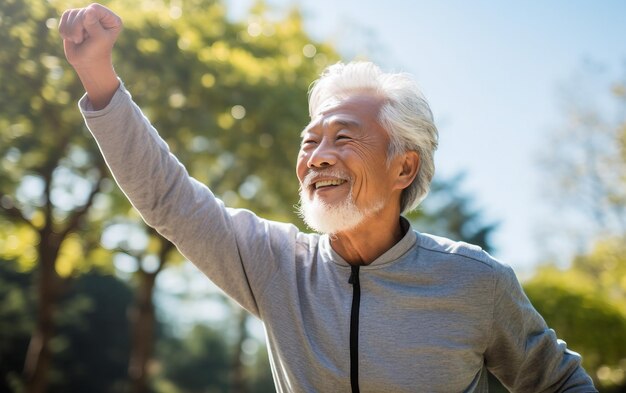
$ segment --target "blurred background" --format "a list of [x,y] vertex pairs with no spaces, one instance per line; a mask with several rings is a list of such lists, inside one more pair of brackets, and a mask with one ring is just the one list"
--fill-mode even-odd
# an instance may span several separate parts
[[[569,1],[506,5],[494,1],[438,2],[391,0],[384,2],[209,0],[102,1],[122,17],[126,26],[115,49],[115,67],[135,99],[194,177],[208,185],[230,206],[249,208],[266,218],[293,222],[305,229],[293,211],[298,196],[294,166],[300,131],[307,123],[306,89],[324,67],[340,60],[369,59],[392,71],[406,71],[415,75],[433,109],[441,137],[434,188],[420,210],[410,215],[416,229],[478,244],[517,271],[532,302],[567,345],[583,355],[583,364],[602,392],[626,392],[626,43],[626,3]],[[63,9],[87,5],[73,0],[2,0],[0,16],[0,392],[274,392],[261,324],[232,303],[166,241],[145,225],[115,185],[81,119],[75,103],[84,92],[64,57],[57,27]],[[493,391],[506,391],[494,381]]]

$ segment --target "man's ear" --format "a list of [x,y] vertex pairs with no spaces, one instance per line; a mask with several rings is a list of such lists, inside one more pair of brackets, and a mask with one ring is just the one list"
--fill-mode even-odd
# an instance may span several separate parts
[[398,159],[401,160],[399,168],[400,172],[396,179],[396,189],[404,189],[408,187],[413,181],[417,175],[419,169],[420,163],[420,159],[419,154],[415,151],[407,151],[399,156]]

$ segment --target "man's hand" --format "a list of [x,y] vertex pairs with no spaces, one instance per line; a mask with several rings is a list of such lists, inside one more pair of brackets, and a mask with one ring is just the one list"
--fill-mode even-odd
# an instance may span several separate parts
[[79,9],[71,9],[64,12],[59,25],[59,31],[63,39],[65,54],[68,61],[76,71],[95,109],[100,109],[108,104],[119,85],[112,63],[112,49],[117,38],[122,29],[122,21],[117,15],[107,8],[99,4],[92,4],[87,7]]
[[110,64],[113,45],[122,29],[122,20],[110,10],[99,4],[92,4],[85,8],[68,10],[63,13],[59,26],[59,30],[64,42],[65,53],[68,60],[74,68],[101,67],[102,63]]

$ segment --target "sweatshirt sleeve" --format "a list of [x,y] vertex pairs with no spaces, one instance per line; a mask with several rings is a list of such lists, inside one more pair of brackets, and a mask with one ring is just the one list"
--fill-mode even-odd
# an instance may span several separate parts
[[533,307],[525,294],[512,269],[504,265],[497,265],[496,271],[495,299],[492,322],[491,339],[485,355],[486,367],[512,392],[597,392],[591,379],[582,367],[580,355],[567,349],[565,341],[557,339],[555,332],[547,326],[544,320]]
[[259,218],[247,210],[226,208],[207,187],[190,177],[183,165],[171,154],[167,145],[158,134],[121,84],[108,106],[101,110],[94,111],[86,95],[80,100],[79,106],[89,129],[93,135],[117,183],[148,225],[152,226],[162,235],[176,245],[180,252],[193,263],[232,298],[254,315],[259,316],[257,298],[278,268],[278,252],[283,256],[293,252],[297,230],[294,226],[267,221]]

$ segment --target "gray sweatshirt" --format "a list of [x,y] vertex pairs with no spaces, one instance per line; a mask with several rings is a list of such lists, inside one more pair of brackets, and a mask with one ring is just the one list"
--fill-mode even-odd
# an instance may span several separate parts
[[[328,236],[302,233],[293,225],[265,220],[246,210],[228,208],[205,187],[191,177],[170,151],[122,85],[107,107],[94,112],[86,96],[80,101],[80,108],[118,184],[147,223],[175,244],[182,253],[227,294],[264,323],[274,381],[278,392],[349,392],[351,384],[351,323],[354,332],[354,279],[350,284],[351,266],[332,249]],[[404,219],[400,218],[406,233],[402,240],[369,265],[360,267],[357,273],[360,293],[356,332],[358,356],[354,360],[361,392],[487,392],[486,368],[513,392],[595,392],[591,380],[580,365],[580,356],[568,350],[530,304],[512,270],[475,246],[417,232]]]

